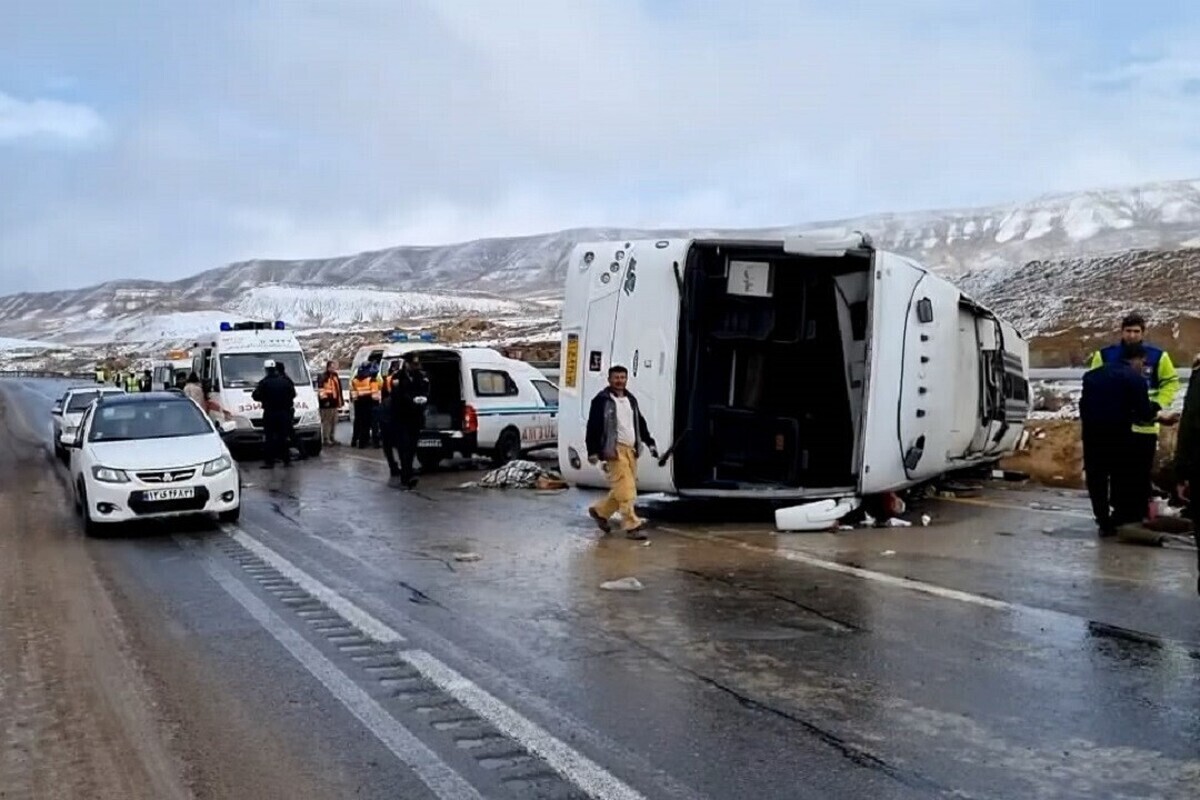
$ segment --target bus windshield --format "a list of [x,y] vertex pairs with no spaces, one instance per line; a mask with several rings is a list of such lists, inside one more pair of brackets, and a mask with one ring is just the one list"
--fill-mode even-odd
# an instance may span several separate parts
[[271,360],[284,365],[287,376],[298,386],[309,383],[311,379],[302,354],[298,351],[275,353],[270,352],[229,354],[220,356],[220,374],[223,388],[250,388],[256,386],[265,376],[264,361]]

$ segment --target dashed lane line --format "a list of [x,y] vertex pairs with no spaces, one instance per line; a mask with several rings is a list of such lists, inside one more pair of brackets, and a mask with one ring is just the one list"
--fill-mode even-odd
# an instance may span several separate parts
[[[205,554],[203,565],[208,574],[238,603],[381,742],[398,758],[412,769],[422,782],[441,800],[484,800],[480,793],[392,716],[373,698],[273,611],[225,568]],[[184,536],[176,535],[175,540],[184,548],[200,551],[199,546]]]
[[[594,800],[645,800],[643,795],[488,692],[429,653],[418,649],[399,649],[395,655],[455,700],[478,715],[542,760],[553,770]],[[406,641],[405,637],[301,569],[284,557],[236,526],[222,526],[226,533],[238,543],[328,606],[365,635],[379,642],[401,644]]]

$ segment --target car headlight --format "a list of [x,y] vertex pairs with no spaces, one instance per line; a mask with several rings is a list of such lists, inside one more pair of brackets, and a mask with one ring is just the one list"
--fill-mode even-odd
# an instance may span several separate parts
[[125,483],[129,482],[129,478],[124,471],[100,466],[96,466],[91,469],[94,476],[97,481],[108,483]]
[[208,476],[212,476],[220,474],[232,468],[232,463],[229,457],[222,456],[217,459],[206,463],[203,469],[203,475]]
[[319,423],[319,416],[318,412],[309,410],[301,416],[300,425],[311,425]]
[[73,438],[77,435],[78,427],[64,426],[61,432],[61,438]]

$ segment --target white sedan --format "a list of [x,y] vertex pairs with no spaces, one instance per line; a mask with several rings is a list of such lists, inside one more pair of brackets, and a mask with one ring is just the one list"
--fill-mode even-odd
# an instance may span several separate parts
[[223,522],[236,522],[240,514],[241,488],[239,470],[214,424],[188,397],[173,392],[106,395],[97,400],[86,410],[75,439],[69,444],[71,481],[77,510],[82,514],[88,535],[102,535],[110,525],[134,520],[202,514],[215,515]]
[[51,428],[55,455],[65,459],[67,445],[74,440],[84,413],[93,400],[103,395],[124,394],[124,390],[110,386],[91,385],[83,387],[75,387],[68,389],[62,397],[56,401],[51,414]]

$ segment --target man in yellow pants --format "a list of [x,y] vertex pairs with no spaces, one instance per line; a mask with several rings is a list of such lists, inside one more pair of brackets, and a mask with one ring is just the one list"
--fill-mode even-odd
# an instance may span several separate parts
[[587,426],[586,439],[589,463],[603,462],[610,488],[607,496],[589,508],[589,514],[603,532],[610,532],[610,517],[619,511],[627,538],[638,540],[646,539],[646,522],[638,517],[635,509],[637,461],[644,443],[653,457],[658,458],[657,448],[636,399],[627,389],[628,372],[623,366],[612,366],[608,374],[609,385],[592,400]]

